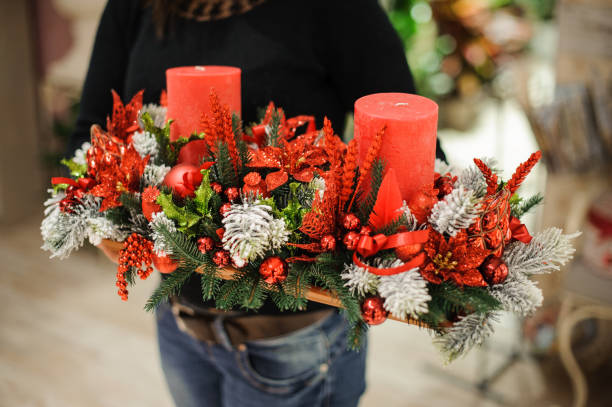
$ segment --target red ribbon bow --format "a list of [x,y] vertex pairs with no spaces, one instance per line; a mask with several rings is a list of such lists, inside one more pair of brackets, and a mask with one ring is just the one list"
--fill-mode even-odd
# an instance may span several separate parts
[[529,233],[526,226],[520,222],[518,218],[511,216],[510,219],[509,225],[512,235],[512,239],[520,241],[526,244],[530,243],[532,237]]
[[370,266],[362,262],[357,254],[358,253],[364,257],[372,256],[381,250],[392,249],[403,246],[417,243],[424,244],[428,239],[429,230],[419,230],[421,231],[405,232],[399,233],[389,236],[382,234],[378,234],[373,237],[366,234],[361,235],[356,250],[353,255],[353,260],[356,265],[363,268],[376,275],[392,275],[400,273],[422,265],[425,260],[425,253],[421,252],[409,261],[400,266],[392,268],[378,268]]

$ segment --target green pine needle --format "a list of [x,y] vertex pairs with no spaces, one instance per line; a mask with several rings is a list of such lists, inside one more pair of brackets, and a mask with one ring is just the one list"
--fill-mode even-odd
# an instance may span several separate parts
[[155,310],[162,302],[167,301],[170,296],[178,295],[181,291],[182,287],[187,280],[194,272],[189,269],[179,268],[162,280],[160,284],[156,289],[148,300],[145,306],[145,310],[149,312]]
[[[543,202],[544,197],[538,193],[538,194],[532,196],[527,199],[520,198],[511,200],[511,213],[513,217],[519,218],[541,203]],[[513,198],[517,196],[516,194]]]
[[384,175],[384,163],[381,159],[377,159],[372,166],[371,175],[371,187],[370,191],[364,200],[359,203],[357,214],[363,225],[367,224],[370,215],[375,205],[377,197]]

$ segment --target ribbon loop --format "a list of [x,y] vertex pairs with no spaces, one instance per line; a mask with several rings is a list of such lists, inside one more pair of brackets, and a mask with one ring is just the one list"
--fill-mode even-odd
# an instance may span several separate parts
[[513,216],[510,218],[509,227],[511,231],[512,238],[526,244],[530,243],[532,237],[529,233],[526,226],[520,222],[521,221],[517,218]]

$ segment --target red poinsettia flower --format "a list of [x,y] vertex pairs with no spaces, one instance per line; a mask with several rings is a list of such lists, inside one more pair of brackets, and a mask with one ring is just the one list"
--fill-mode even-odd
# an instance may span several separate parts
[[314,137],[310,133],[297,138],[292,141],[280,140],[281,147],[268,146],[252,151],[252,158],[248,166],[254,168],[275,168],[279,170],[267,175],[265,179],[268,191],[271,191],[284,184],[288,181],[290,175],[299,182],[310,182],[313,178],[316,170],[320,170],[319,166],[325,165],[328,161],[327,154],[323,148],[314,145]]
[[462,230],[448,240],[441,234],[430,228],[429,233],[429,239],[424,248],[427,258],[425,265],[420,268],[421,275],[427,280],[433,283],[438,284],[444,281],[450,280],[461,286],[486,286],[487,284],[482,275],[478,269],[480,265],[489,254],[487,250],[473,245],[469,244],[466,232]]
[[88,155],[88,165],[91,171],[92,163],[95,163],[96,172],[93,174],[98,184],[91,189],[90,193],[95,196],[104,198],[101,205],[100,212],[121,205],[119,198],[123,192],[138,192],[140,187],[140,180],[150,156],[142,158],[130,143],[127,147],[123,142],[101,130],[100,126],[92,126],[92,146]]
[[112,89],[113,103],[113,107],[112,116],[107,118],[107,130],[109,134],[122,140],[127,140],[130,135],[139,129],[138,120],[138,112],[141,110],[143,102],[143,90],[136,93],[128,104],[124,105],[119,95]]

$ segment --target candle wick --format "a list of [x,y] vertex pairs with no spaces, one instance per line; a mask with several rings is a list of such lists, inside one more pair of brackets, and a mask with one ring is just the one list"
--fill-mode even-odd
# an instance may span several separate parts
[[200,71],[204,71],[205,69],[205,67],[203,66],[195,66],[194,69]]
[[409,103],[403,102],[397,102],[399,103],[395,103],[395,105],[396,107],[401,106],[409,106]]

